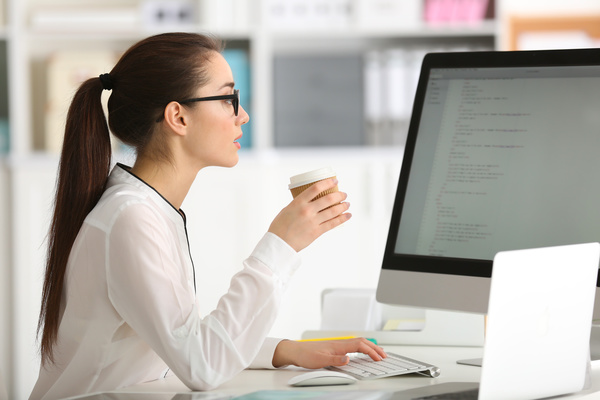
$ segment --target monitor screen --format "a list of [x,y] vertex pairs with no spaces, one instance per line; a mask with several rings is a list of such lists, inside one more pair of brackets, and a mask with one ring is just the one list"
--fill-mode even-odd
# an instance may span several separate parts
[[424,59],[414,105],[383,263],[377,297],[380,302],[473,312],[486,313],[493,256],[499,251],[600,241],[600,213],[598,209],[600,190],[600,49],[544,51],[447,53],[428,54]]

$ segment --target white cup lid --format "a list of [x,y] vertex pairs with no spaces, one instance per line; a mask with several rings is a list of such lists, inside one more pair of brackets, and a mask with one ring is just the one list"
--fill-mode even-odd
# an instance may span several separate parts
[[290,177],[289,189],[305,185],[317,181],[336,176],[336,174],[331,167],[322,168],[297,175]]

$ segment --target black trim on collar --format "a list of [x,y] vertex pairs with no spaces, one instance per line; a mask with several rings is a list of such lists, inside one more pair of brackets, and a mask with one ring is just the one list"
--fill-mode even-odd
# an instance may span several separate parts
[[159,192],[153,187],[147,183],[142,179],[136,175],[132,172],[131,171],[131,167],[128,166],[121,163],[119,163],[115,164],[121,168],[121,169],[129,174],[138,180],[151,189],[156,193],[168,204],[181,216],[184,221],[186,221],[186,217],[184,212],[180,209],[178,209],[171,203]]

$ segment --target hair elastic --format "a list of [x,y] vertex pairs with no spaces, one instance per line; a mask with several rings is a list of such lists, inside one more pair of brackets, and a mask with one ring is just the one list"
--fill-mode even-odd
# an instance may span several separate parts
[[112,90],[113,88],[112,81],[109,73],[105,73],[98,76],[102,84],[103,89],[106,90]]

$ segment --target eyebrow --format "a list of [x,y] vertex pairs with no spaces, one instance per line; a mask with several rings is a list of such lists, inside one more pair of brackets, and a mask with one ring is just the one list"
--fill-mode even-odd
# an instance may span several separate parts
[[226,83],[219,88],[219,90],[220,90],[226,87],[234,88],[235,87],[235,83],[233,82],[230,82]]

